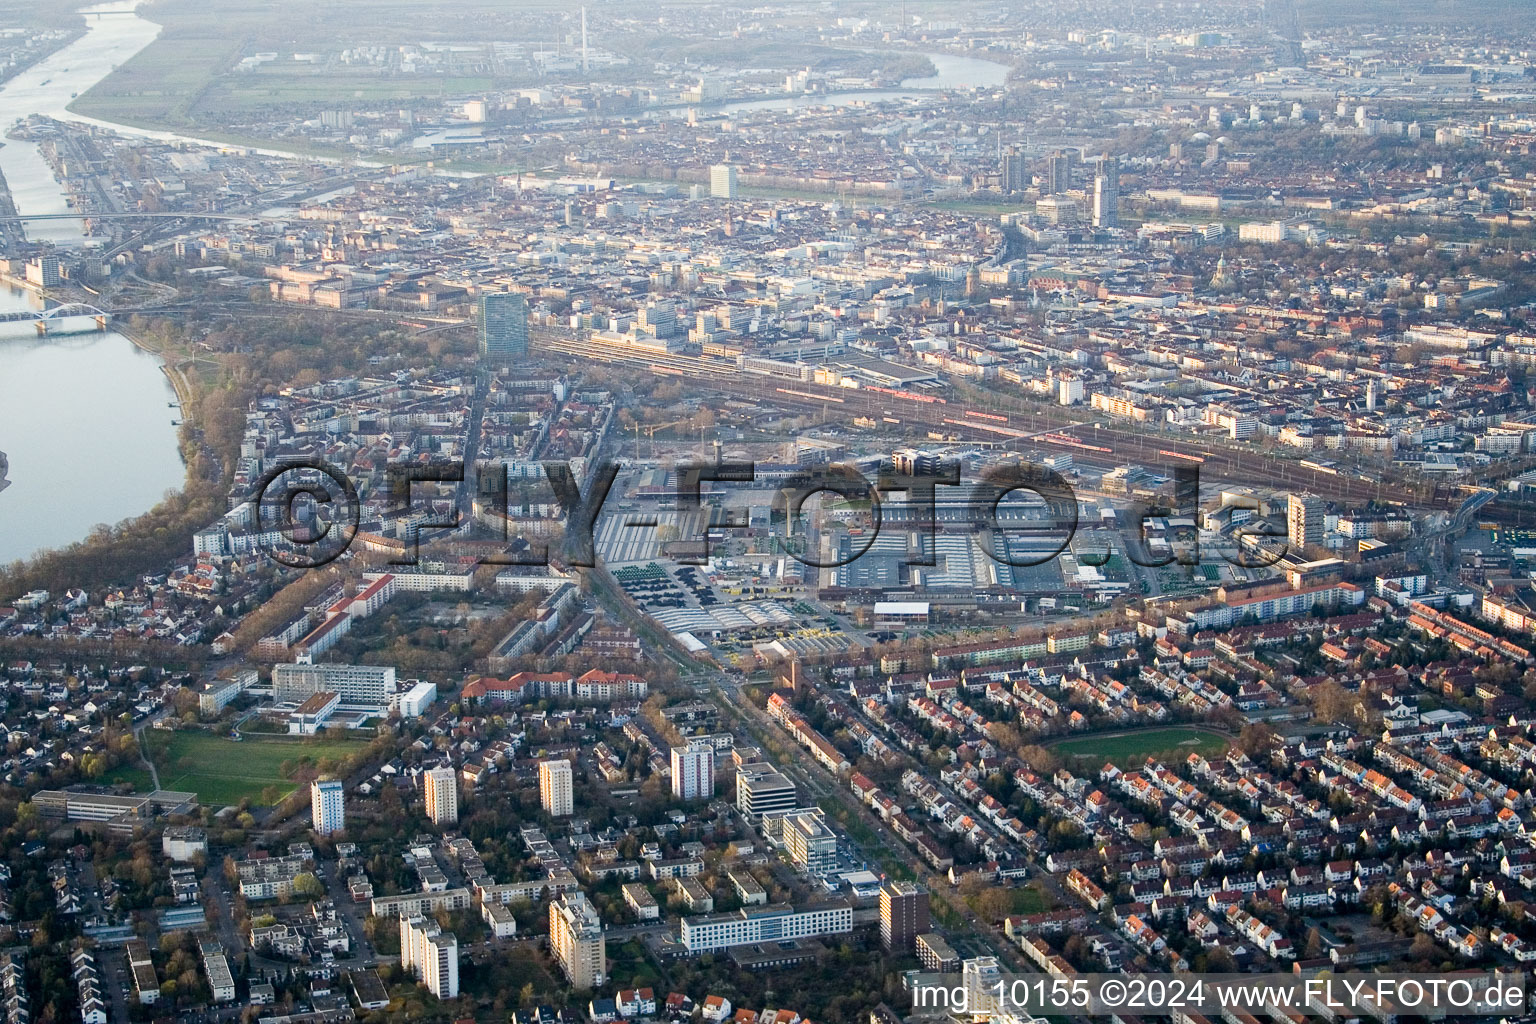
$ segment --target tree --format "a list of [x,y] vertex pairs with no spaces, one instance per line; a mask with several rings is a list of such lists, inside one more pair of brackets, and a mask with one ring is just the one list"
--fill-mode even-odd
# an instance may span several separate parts
[[302,897],[317,898],[325,895],[325,887],[313,872],[302,872],[295,876],[292,886],[294,894]]
[[1001,921],[1013,912],[1013,899],[1010,891],[999,886],[989,886],[979,897],[975,909],[987,921],[994,924]]
[[1043,746],[1035,745],[1027,745],[1019,750],[1019,757],[1036,772],[1045,775],[1054,774],[1061,766],[1061,760],[1057,755]]
[[1010,752],[1018,752],[1025,746],[1021,730],[1015,724],[1008,722],[990,722],[986,727],[986,732],[989,738],[1001,748]]
[[1314,959],[1323,955],[1323,941],[1320,933],[1316,926],[1308,929],[1305,939],[1304,950],[1304,956],[1309,959]]
[[1217,947],[1210,950],[1207,956],[1207,970],[1214,973],[1233,973],[1237,971],[1236,962],[1226,949]]
[[1265,723],[1250,723],[1242,728],[1236,744],[1243,752],[1256,759],[1267,758],[1278,739],[1278,735],[1272,727]]
[[1235,706],[1226,704],[1214,709],[1208,714],[1207,719],[1211,724],[1220,728],[1231,730],[1240,728],[1244,720],[1242,713]]
[[1358,700],[1356,696],[1343,688],[1340,684],[1330,679],[1315,686],[1308,695],[1313,707],[1315,717],[1320,721],[1334,723],[1345,723],[1353,717]]

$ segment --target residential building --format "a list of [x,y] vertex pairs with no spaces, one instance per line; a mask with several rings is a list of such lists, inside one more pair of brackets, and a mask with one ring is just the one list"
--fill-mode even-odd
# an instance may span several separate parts
[[1059,150],[1054,152],[1047,158],[1040,192],[1047,196],[1052,196],[1067,192],[1071,187],[1072,156]]
[[317,780],[311,783],[312,819],[314,830],[321,835],[328,835],[344,828],[344,806],[343,785],[340,781],[332,780],[323,781]]
[[1110,228],[1118,227],[1119,183],[1119,168],[1117,159],[1106,155],[1101,161],[1100,172],[1095,176],[1092,209],[1093,223],[1095,227]]
[[561,759],[541,762],[539,766],[539,783],[541,804],[546,813],[554,817],[568,816],[574,812],[573,784],[572,766],[568,760]]
[[515,936],[516,932],[516,920],[515,916],[510,908],[495,902],[484,902],[481,906],[482,918],[490,928],[494,936],[498,938],[505,938]]
[[929,932],[916,937],[916,949],[920,961],[927,970],[937,972],[950,972],[958,970],[961,962],[958,954],[943,937],[936,933]]
[[995,957],[985,956],[966,960],[962,964],[962,983],[966,992],[965,1015],[976,1021],[989,1020],[1000,1010],[999,990],[1002,983],[999,962]]
[[1288,500],[1288,540],[1292,549],[1298,551],[1309,546],[1321,546],[1324,538],[1324,503],[1322,499],[1310,494],[1297,495],[1292,493]]
[[300,703],[317,693],[329,691],[340,694],[342,708],[368,708],[376,710],[388,709],[396,689],[396,671],[394,667],[354,665],[294,663],[279,663],[272,670],[273,696],[275,701]]
[[[82,1024],[108,1024],[108,1004],[105,997],[107,990],[102,980],[99,967],[91,950],[82,947],[74,949],[70,957],[73,977],[77,985],[78,999]],[[22,1008],[19,1000],[15,1007],[7,1007],[8,1011]],[[4,985],[4,979],[0,979],[0,986]]]
[[232,1003],[237,997],[233,975],[227,958],[220,943],[206,938],[199,943],[199,947],[213,1002],[218,1003]]
[[1030,183],[1030,175],[1028,162],[1021,150],[1017,147],[1011,147],[1002,155],[1000,189],[1006,193],[1021,192],[1028,188]]
[[135,938],[127,941],[125,945],[125,952],[130,969],[138,1002],[143,1005],[151,1005],[157,1001],[160,995],[160,985],[147,942],[142,939]]
[[426,771],[423,776],[426,812],[429,818],[438,826],[450,825],[456,823],[459,815],[458,804],[457,779],[455,771],[450,767],[438,767]]
[[298,875],[312,870],[312,863],[306,856],[292,855],[280,857],[254,856],[236,863],[242,897],[248,900],[274,899],[292,895],[294,880]]
[[400,918],[401,938],[401,967],[412,972],[439,1000],[452,999],[458,997],[458,943],[454,933],[443,932],[435,921],[414,915]]
[[189,826],[168,826],[162,834],[162,854],[173,861],[182,862],[191,861],[197,854],[207,854],[207,841],[206,832],[200,828]]
[[712,798],[714,794],[714,748],[706,743],[692,742],[684,746],[672,747],[670,752],[672,793],[675,798],[686,801]]
[[[418,892],[372,898],[370,906],[372,916],[378,917],[405,916],[434,913],[439,910],[467,910],[474,904],[474,894],[467,888],[455,888],[434,892]],[[523,894],[533,899],[545,883],[541,882],[527,886],[532,891]]]
[[60,257],[54,253],[44,253],[27,262],[25,269],[25,278],[28,283],[46,288],[59,287],[63,281]]
[[206,717],[215,717],[237,697],[244,690],[256,684],[259,678],[255,670],[243,669],[232,673],[228,676],[209,681],[199,693],[199,713]]
[[560,966],[572,988],[592,990],[601,986],[606,979],[606,953],[601,921],[596,910],[582,892],[565,893],[550,904],[550,952]]
[[640,920],[656,920],[659,916],[659,905],[647,887],[639,882],[630,882],[621,885],[621,893],[626,903]]
[[928,890],[914,882],[890,880],[881,886],[879,900],[881,936],[885,950],[905,952],[912,949],[918,936],[930,932],[930,903]]

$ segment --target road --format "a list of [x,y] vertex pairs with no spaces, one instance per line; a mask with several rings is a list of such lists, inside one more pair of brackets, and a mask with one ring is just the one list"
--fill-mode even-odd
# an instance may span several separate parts
[[1451,556],[1454,543],[1470,526],[1476,513],[1499,496],[1495,489],[1481,489],[1463,502],[1442,527],[1428,533],[1421,542],[1427,554],[1430,565],[1438,582],[1453,584],[1455,580],[1454,561]]
[[[122,946],[116,943],[106,944],[98,943],[93,952],[105,991],[104,995],[110,1007],[110,1021],[129,1021],[129,993],[132,989],[132,982]],[[77,888],[82,897],[83,907],[89,916],[105,917],[105,909],[101,896],[100,881],[95,870],[94,862],[87,860],[79,863]]]
[[146,767],[151,777],[154,790],[162,789],[158,773],[158,769],[146,753],[143,738],[144,731],[164,718],[167,712],[163,709],[151,715],[142,722],[134,726],[133,733],[142,764]]
[[233,953],[246,948],[246,943],[238,931],[228,881],[224,877],[220,866],[210,865],[202,879],[202,887],[204,895],[204,908],[212,913],[214,929],[225,949]]
[[393,956],[381,957],[369,941],[364,926],[368,904],[359,904],[354,901],[345,879],[340,875],[337,863],[330,861],[325,861],[317,864],[317,873],[353,941],[351,955],[344,960],[338,959],[337,966],[373,967],[382,962],[393,962],[399,958]]
[[473,521],[472,508],[476,491],[478,487],[479,447],[485,406],[488,399],[489,379],[481,379],[477,383],[467,420],[466,447],[466,468],[465,479],[459,483],[456,489],[455,517],[461,528],[468,529]]

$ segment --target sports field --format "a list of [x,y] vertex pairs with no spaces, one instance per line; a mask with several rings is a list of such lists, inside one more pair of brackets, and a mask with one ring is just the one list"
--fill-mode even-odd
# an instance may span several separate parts
[[1164,759],[1176,757],[1181,760],[1190,753],[1199,753],[1208,757],[1222,753],[1229,746],[1227,737],[1212,731],[1190,727],[1166,728],[1103,734],[1070,739],[1051,744],[1049,749],[1065,757],[1091,757],[1101,762],[1112,762],[1121,767],[1140,765],[1149,756]]
[[217,807],[248,799],[254,804],[266,804],[263,794],[271,787],[281,799],[298,786],[290,777],[305,757],[316,763],[324,758],[342,759],[362,748],[364,739],[305,738],[301,739],[272,738],[250,735],[238,742],[226,737],[196,732],[165,732],[151,729],[144,732],[143,741],[158,770],[163,790],[196,792],[201,803]]

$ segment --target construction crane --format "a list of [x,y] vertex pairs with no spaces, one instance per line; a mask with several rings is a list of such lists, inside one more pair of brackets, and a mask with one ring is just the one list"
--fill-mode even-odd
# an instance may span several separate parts
[[639,436],[642,429],[646,432],[647,437],[651,442],[651,455],[654,456],[654,436],[656,432],[680,425],[690,423],[690,419],[679,419],[665,423],[653,424],[643,424],[637,421],[634,425],[635,437],[635,456],[638,460],[640,456]]

